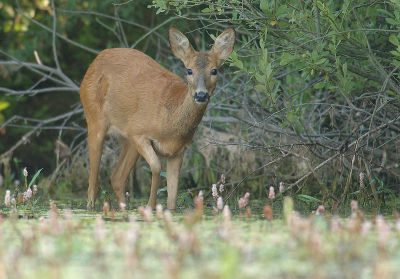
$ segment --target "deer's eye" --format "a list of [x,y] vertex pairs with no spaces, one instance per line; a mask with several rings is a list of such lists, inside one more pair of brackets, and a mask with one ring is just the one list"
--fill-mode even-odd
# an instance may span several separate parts
[[192,75],[193,73],[192,69],[187,69],[187,71],[188,75]]
[[217,69],[212,69],[211,74],[213,75],[217,75]]

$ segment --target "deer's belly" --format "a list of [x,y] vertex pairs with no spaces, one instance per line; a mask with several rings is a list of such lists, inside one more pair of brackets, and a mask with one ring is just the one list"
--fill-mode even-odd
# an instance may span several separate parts
[[185,151],[189,143],[185,143],[180,141],[162,141],[152,140],[152,145],[157,155],[161,156],[162,157],[172,157],[180,154]]

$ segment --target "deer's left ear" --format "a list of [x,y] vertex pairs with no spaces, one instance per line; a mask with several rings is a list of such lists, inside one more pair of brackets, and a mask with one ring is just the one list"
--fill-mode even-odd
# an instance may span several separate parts
[[233,50],[235,41],[235,32],[234,28],[230,27],[231,28],[228,28],[216,38],[214,45],[211,51],[218,55],[219,59],[223,60],[229,57],[231,54]]

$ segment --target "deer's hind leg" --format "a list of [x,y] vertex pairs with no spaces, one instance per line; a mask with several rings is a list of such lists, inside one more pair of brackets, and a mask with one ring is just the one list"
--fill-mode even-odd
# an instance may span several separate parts
[[88,194],[88,201],[87,208],[94,210],[99,186],[98,185],[98,177],[100,164],[102,153],[104,141],[107,133],[108,127],[107,123],[105,119],[99,119],[90,121],[88,118],[88,146],[89,150],[90,172]]
[[129,139],[123,138],[121,139],[122,147],[120,153],[118,162],[114,171],[111,176],[111,181],[118,204],[118,207],[121,203],[125,203],[125,197],[124,193],[126,182],[130,172],[137,161],[139,156],[139,152],[134,145]]

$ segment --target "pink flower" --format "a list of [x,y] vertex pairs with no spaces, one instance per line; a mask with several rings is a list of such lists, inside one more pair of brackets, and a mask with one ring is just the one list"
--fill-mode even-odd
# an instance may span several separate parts
[[225,223],[228,223],[231,219],[231,217],[232,215],[228,205],[225,205],[223,208],[222,213],[223,219]]
[[358,202],[356,200],[352,200],[350,204],[352,212],[354,213],[355,212],[358,210]]
[[5,195],[5,199],[4,202],[6,207],[9,207],[10,205],[11,194],[10,190],[7,190]]
[[23,195],[23,201],[24,205],[28,200],[28,197],[27,192],[24,192]]
[[32,191],[30,187],[29,187],[26,193],[27,193],[27,196],[29,200],[32,196]]
[[156,207],[156,214],[158,219],[162,219],[163,215],[163,208],[161,204],[157,204]]
[[107,217],[109,210],[109,203],[107,202],[105,202],[103,206],[103,213],[105,217]]
[[223,174],[221,174],[221,183],[224,184],[225,184],[225,175]]
[[284,184],[285,183],[281,182],[279,184],[279,192],[282,193],[284,192],[285,186],[284,188]]
[[325,209],[323,205],[319,205],[315,213],[317,215],[323,215],[325,210]]
[[198,194],[199,195],[194,198],[194,206],[196,211],[202,211],[204,210],[204,206],[203,201],[204,200],[203,196],[203,192],[200,190]]
[[120,210],[121,209],[123,213],[123,217],[125,218],[126,212],[126,204],[121,202],[119,206],[120,206]]
[[37,185],[33,185],[33,195],[36,196],[37,190],[38,190]]
[[164,219],[167,227],[170,227],[172,223],[172,215],[170,211],[169,210],[165,210],[164,213]]
[[223,208],[223,201],[222,197],[218,197],[217,202],[217,206],[218,210],[222,210]]
[[218,193],[216,184],[213,184],[212,187],[212,195],[215,199],[216,198],[218,197]]
[[28,176],[28,172],[26,166],[23,171],[23,174],[26,178]]
[[141,206],[137,208],[139,209],[138,210],[140,214],[147,223],[150,223],[152,220],[152,209],[151,207],[147,205],[145,208]]
[[96,219],[94,231],[95,236],[96,240],[100,243],[105,239],[105,234],[104,221],[103,221],[101,216],[98,216]]
[[243,196],[245,197],[240,198],[238,204],[239,202],[239,209],[243,209],[248,203],[250,194],[249,192],[245,192],[247,193]]
[[274,187],[271,186],[269,189],[269,199],[273,199],[271,200],[275,199],[275,192]]
[[246,192],[244,196],[244,201],[245,199],[246,204],[246,206],[249,200],[250,193],[248,192]]
[[244,208],[246,204],[246,203],[243,197],[241,197],[238,202],[239,206],[239,208],[240,210]]
[[224,184],[220,184],[219,188],[219,192],[222,193],[224,190]]

